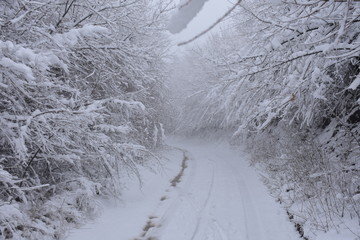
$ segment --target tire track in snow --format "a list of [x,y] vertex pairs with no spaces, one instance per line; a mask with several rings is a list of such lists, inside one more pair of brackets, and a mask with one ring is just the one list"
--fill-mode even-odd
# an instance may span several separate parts
[[249,191],[246,185],[246,182],[238,172],[233,164],[229,164],[231,165],[231,171],[233,172],[232,176],[234,177],[236,182],[238,186],[236,189],[237,189],[241,197],[242,208],[245,219],[246,236],[246,240],[256,240],[263,239],[262,228],[261,228],[257,217],[256,210],[253,205],[252,202],[253,202]]
[[[183,200],[184,196],[187,195],[187,190],[191,183],[195,175],[196,171],[196,161],[194,161],[190,154],[187,150],[176,147],[169,146],[180,151],[183,153],[183,159],[181,164],[181,168],[178,174],[170,181],[170,185],[163,197],[161,198],[157,209],[154,214],[150,215],[149,219],[144,227],[144,230],[140,237],[133,240],[152,239],[157,240],[158,238],[152,236],[154,235],[156,236],[159,229],[161,228],[165,228],[166,226],[167,219],[171,219],[172,217]],[[175,197],[174,195],[172,199],[169,199],[167,195],[176,189]],[[186,177],[185,170],[190,168],[190,175]],[[184,182],[184,189],[177,187],[181,183]],[[166,204],[163,202],[170,202],[166,208]],[[155,222],[153,219],[157,219],[157,217],[159,220]],[[162,209],[164,204],[165,206],[165,210]],[[160,212],[161,214],[155,214]],[[161,216],[158,218],[157,215]],[[191,161],[191,164],[188,162]],[[191,167],[188,165],[192,165]],[[163,210],[162,214],[161,210]]]
[[166,191],[169,192],[175,189],[176,193],[174,197],[173,195],[173,199],[169,199],[170,202],[171,200],[171,204],[167,207],[165,211],[162,215],[160,219],[160,224],[163,226],[166,221],[164,220],[169,219],[170,219],[172,215],[173,215],[177,208],[184,199],[184,197],[188,194],[187,190],[191,184],[196,173],[197,166],[196,162],[187,150],[182,149],[177,147],[173,147],[176,149],[183,152],[184,157],[188,157],[188,164],[187,168],[189,171],[189,177],[184,171],[184,175],[182,179],[179,183],[181,183],[179,187],[176,185],[177,186],[172,186],[171,184],[170,188]]
[[[224,186],[236,185],[236,180],[231,171],[228,170],[228,166],[224,165],[223,161],[224,157],[221,155],[217,155],[210,151],[210,152],[200,156],[192,157],[192,163],[200,164],[201,168],[198,173],[196,170],[191,172],[191,178],[195,178],[190,181],[195,184],[194,186],[186,185],[184,189],[181,189],[180,200],[174,201],[167,211],[171,211],[171,215],[166,214],[166,216],[162,217],[163,221],[174,226],[172,217],[175,217],[175,223],[180,223],[179,220],[182,216],[174,215],[174,212],[181,214],[177,209],[183,210],[191,214],[186,216],[185,220],[194,223],[193,225],[187,224],[187,228],[182,226],[191,235],[183,234],[181,239],[196,240],[225,240],[234,239],[229,237],[224,229],[218,223],[216,211],[221,210],[221,204],[223,203],[215,193],[219,194],[219,193],[223,194],[223,197],[229,195],[227,193],[222,191]],[[172,231],[163,226],[163,230],[168,233]],[[233,224],[226,219],[225,224]],[[196,210],[196,214],[193,212],[187,210],[192,209]],[[162,239],[166,240],[169,239],[169,235],[165,238]],[[203,190],[204,186],[208,186],[205,191]],[[230,176],[226,174],[230,172]],[[193,174],[197,175],[194,177]]]
[[[191,152],[191,160],[180,185],[174,187],[170,187],[169,198],[163,201],[155,212],[159,216],[156,227],[151,228],[146,236],[142,240],[148,239],[161,240],[264,240],[286,240],[295,239],[279,232],[277,222],[281,221],[272,210],[269,215],[269,207],[263,204],[271,204],[271,199],[267,200],[267,193],[259,188],[261,184],[252,170],[246,166],[245,159],[226,148],[220,145],[190,141],[179,143]],[[190,154],[187,150],[180,149],[185,154]]]
[[226,234],[224,230],[218,223],[216,220],[213,220],[214,225],[217,231],[220,235],[221,239],[219,240],[228,240],[228,236]]
[[[210,207],[211,203],[215,204],[216,197],[214,197],[214,193],[217,191],[219,186],[216,186],[218,183],[217,175],[220,174],[221,170],[219,170],[218,161],[218,155],[214,160],[210,159],[205,163],[211,163],[211,176],[210,185],[208,189],[206,197],[203,203],[201,203],[202,208],[197,208],[194,203],[194,207],[198,209],[198,213],[197,218],[196,227],[191,237],[191,240],[195,240],[199,239],[206,240],[228,240],[228,236],[223,229],[219,224],[212,212]],[[201,228],[205,226],[206,228],[201,231]]]
[[[299,240],[297,233],[287,219],[286,213],[281,214],[282,210],[269,195],[265,187],[259,180],[256,172],[246,165],[247,154],[236,152],[220,142],[209,142],[205,140],[183,139],[179,140],[175,139],[171,142],[183,148],[171,152],[171,163],[169,167],[172,176],[168,175],[151,180],[150,178],[145,198],[137,192],[132,195],[128,195],[128,199],[135,202],[130,204],[128,208],[122,207],[113,214],[109,214],[90,234],[85,234],[86,238],[80,238],[97,240],[104,236],[108,239],[157,240]],[[188,167],[180,173],[186,155],[189,159],[187,163]],[[177,182],[176,186],[172,186],[171,179],[181,175]],[[150,210],[147,200],[151,200]],[[133,232],[140,234],[134,238]]]
[[213,219],[212,219],[207,222],[207,226],[206,233],[202,238],[198,238],[196,239],[207,240],[228,240],[228,237],[225,232],[223,228],[218,224],[217,220]]
[[213,189],[214,189],[214,185],[215,173],[213,163],[212,164],[212,170],[211,181],[210,186],[207,193],[207,197],[206,198],[203,206],[198,213],[197,224],[196,222],[196,227],[191,238],[191,240],[194,240],[197,235],[199,231],[200,226],[204,217],[204,211],[208,208],[209,204],[209,201],[212,195]]

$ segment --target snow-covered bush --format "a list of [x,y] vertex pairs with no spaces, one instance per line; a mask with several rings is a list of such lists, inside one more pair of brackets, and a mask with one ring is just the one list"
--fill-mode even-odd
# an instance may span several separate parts
[[65,229],[96,213],[98,207],[96,197],[118,197],[121,190],[121,175],[131,173],[138,175],[137,166],[152,158],[151,150],[161,145],[163,134],[158,111],[163,107],[161,102],[153,99],[162,97],[164,71],[158,66],[163,65],[163,55],[168,43],[162,33],[164,9],[149,6],[153,2],[145,1],[135,1],[130,4],[120,1],[65,0],[57,1],[0,1],[0,193],[0,232],[5,238],[24,239],[57,239],[62,237]]
[[[233,17],[234,21],[230,31],[221,33],[211,39],[207,45],[195,53],[193,59],[208,67],[201,73],[205,88],[204,92],[195,89],[185,104],[184,117],[180,124],[183,131],[205,131],[215,129],[233,133],[232,142],[245,141],[253,155],[254,161],[265,167],[271,174],[271,182],[285,192],[279,192],[280,198],[290,193],[291,210],[309,220],[306,226],[327,231],[348,218],[359,219],[359,167],[358,157],[360,153],[359,117],[360,109],[359,103],[360,93],[359,83],[360,63],[359,59],[360,47],[360,25],[358,20],[360,8],[359,2],[321,1],[289,1],[277,2],[262,1],[252,2],[242,2]],[[298,224],[305,223],[296,218]]]

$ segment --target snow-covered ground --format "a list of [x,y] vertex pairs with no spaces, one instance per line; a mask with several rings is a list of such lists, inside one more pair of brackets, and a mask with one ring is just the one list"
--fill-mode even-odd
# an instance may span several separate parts
[[[164,155],[168,158],[159,174],[144,170],[144,184],[140,190],[134,182],[122,195],[123,202],[115,206],[106,208],[102,216],[95,221],[71,233],[68,240],[97,240],[101,239],[112,240],[154,239],[160,240],[296,240],[300,237],[288,220],[284,211],[269,195],[265,186],[261,183],[255,170],[249,167],[244,153],[233,149],[224,143],[216,142],[207,142],[203,140],[172,138],[168,140],[168,144],[177,148]],[[184,168],[184,175],[179,174]]]

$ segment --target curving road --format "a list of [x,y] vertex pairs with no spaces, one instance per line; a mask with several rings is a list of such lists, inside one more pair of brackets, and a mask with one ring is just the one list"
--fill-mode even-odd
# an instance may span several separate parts
[[185,157],[189,159],[186,164],[188,166],[185,170],[180,183],[175,187],[167,191],[166,200],[162,201],[152,214],[153,218],[149,221],[151,227],[145,231],[140,239],[173,240],[295,240],[299,238],[294,228],[287,219],[286,214],[269,194],[254,170],[250,168],[243,153],[231,149],[228,145],[200,140],[188,139],[170,139],[169,144],[183,150]]
[[107,207],[101,217],[71,232],[68,240],[97,240],[101,239],[112,240],[299,240],[299,236],[294,227],[288,220],[284,210],[269,195],[254,169],[249,167],[244,153],[230,148],[227,144],[190,139],[169,138],[168,144],[174,147],[164,155],[164,165],[162,170],[156,174],[142,168],[143,185],[141,190],[133,180],[124,191],[122,196],[123,202],[113,207]]

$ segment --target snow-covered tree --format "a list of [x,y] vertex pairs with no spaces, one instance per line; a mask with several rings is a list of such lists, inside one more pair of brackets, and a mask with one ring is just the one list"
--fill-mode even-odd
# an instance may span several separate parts
[[[359,127],[359,72],[360,26],[358,21],[360,6],[359,2],[319,1],[294,1],[290,0],[281,2],[255,1],[242,2],[233,16],[234,21],[230,32],[222,33],[212,39],[200,52],[200,62],[216,73],[216,80],[204,91],[198,91],[187,100],[183,122],[192,123],[183,125],[183,129],[190,131],[214,129],[233,132],[233,141],[245,140],[253,154],[254,161],[263,163],[271,174],[274,186],[280,186],[285,191],[278,194],[280,199],[290,205],[301,203],[306,206],[302,213],[293,214],[310,219],[306,226],[327,231],[331,228],[336,228],[339,217],[359,219],[359,168],[357,158],[360,154]],[[213,73],[203,72],[204,78],[213,78]],[[296,219],[298,224],[303,224],[302,219]]]
[[158,111],[164,107],[158,99],[163,96],[163,84],[164,72],[162,66],[168,43],[163,33],[166,8],[170,4],[148,1],[96,1],[92,0],[28,1],[17,0],[0,2],[0,145],[0,232],[5,238],[24,239],[57,239],[64,235],[63,231],[68,225],[77,224],[83,217],[96,212],[95,195],[118,197],[121,189],[121,175],[130,172],[138,175],[136,166],[154,157],[151,151],[162,144],[163,131]]

